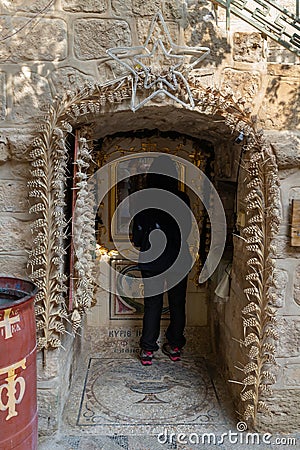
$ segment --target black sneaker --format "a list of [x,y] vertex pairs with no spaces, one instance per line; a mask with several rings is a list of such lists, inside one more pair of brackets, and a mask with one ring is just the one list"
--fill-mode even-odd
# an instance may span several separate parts
[[147,365],[152,365],[153,353],[152,351],[147,351],[143,349],[142,349],[140,353],[140,358],[142,365],[146,366]]
[[179,361],[181,358],[181,349],[177,347],[172,348],[168,343],[164,343],[162,347],[162,352],[168,356],[171,360],[172,361]]

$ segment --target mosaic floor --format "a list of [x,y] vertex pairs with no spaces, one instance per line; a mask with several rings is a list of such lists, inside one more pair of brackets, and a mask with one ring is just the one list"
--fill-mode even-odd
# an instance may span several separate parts
[[134,358],[116,359],[102,359],[90,358],[78,419],[76,425],[93,427],[98,426],[105,430],[119,425],[141,431],[147,426],[158,427],[162,425],[187,425],[222,424],[225,420],[217,400],[215,389],[209,376],[204,360],[193,362],[182,361],[175,366],[168,360],[157,360],[152,367],[144,367]]
[[[277,445],[247,445],[240,443],[233,444],[220,438],[221,434],[232,430],[236,432],[237,421],[233,414],[233,410],[226,388],[226,384],[212,363],[200,358],[183,357],[180,362],[173,363],[159,351],[152,366],[143,367],[136,356],[120,357],[92,357],[83,363],[78,372],[65,408],[63,427],[57,435],[40,440],[39,450],[123,450],[157,450],[161,449],[188,450],[208,448],[216,448],[224,450],[265,449],[282,448]],[[201,442],[202,436],[211,432],[211,442]],[[184,442],[178,442],[179,433],[183,433],[181,438]]]

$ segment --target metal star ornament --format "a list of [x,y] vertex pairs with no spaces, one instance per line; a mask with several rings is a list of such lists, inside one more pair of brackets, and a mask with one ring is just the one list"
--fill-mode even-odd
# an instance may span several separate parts
[[[139,46],[110,48],[106,51],[108,55],[128,70],[132,75],[132,93],[131,108],[134,112],[156,97],[160,102],[167,96],[175,101],[188,108],[193,109],[195,105],[187,79],[189,72],[211,53],[209,47],[195,47],[179,46],[173,42],[169,31],[161,12],[158,12],[152,20],[147,38],[144,45]],[[140,102],[137,96],[137,87],[143,83],[143,89],[149,91],[149,95]],[[155,28],[159,22],[164,35],[165,44],[161,37],[155,37]]]

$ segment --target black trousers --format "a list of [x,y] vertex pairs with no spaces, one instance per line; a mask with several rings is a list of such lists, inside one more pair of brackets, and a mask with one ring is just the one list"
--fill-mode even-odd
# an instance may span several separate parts
[[[147,279],[157,274],[151,272],[142,270],[142,275],[144,283],[144,292],[145,296],[144,301],[144,311],[142,335],[140,341],[141,348],[148,351],[155,351],[159,349],[157,342],[160,332],[160,323],[163,305],[164,286],[161,286],[161,293],[153,296],[147,296],[147,292],[151,285],[151,279]],[[185,308],[187,283],[188,275],[178,283],[178,284],[167,290],[169,308],[170,312],[170,323],[166,332],[166,338],[168,342],[173,348],[176,347],[182,348],[186,342],[184,335],[184,331],[186,319]],[[168,280],[166,279],[166,283],[168,287]]]

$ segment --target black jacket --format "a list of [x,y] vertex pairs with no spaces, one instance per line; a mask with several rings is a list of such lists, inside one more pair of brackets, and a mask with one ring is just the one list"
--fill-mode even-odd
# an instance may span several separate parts
[[[170,268],[178,256],[179,251],[183,252],[190,261],[192,260],[188,248],[187,239],[191,229],[191,216],[187,215],[180,219],[184,220],[184,235],[181,236],[180,229],[175,219],[168,213],[161,209],[149,208],[136,213],[133,222],[132,237],[134,245],[140,249],[140,256],[138,266],[141,270],[145,270],[157,273],[161,273]],[[152,261],[147,262],[143,262],[142,253],[150,248],[149,235],[154,229],[159,229],[165,234],[166,240],[166,246],[163,252],[159,257]],[[190,201],[187,194],[173,187],[171,193],[176,195],[190,207]],[[154,186],[160,188],[156,179],[154,184],[150,183],[150,187]]]

